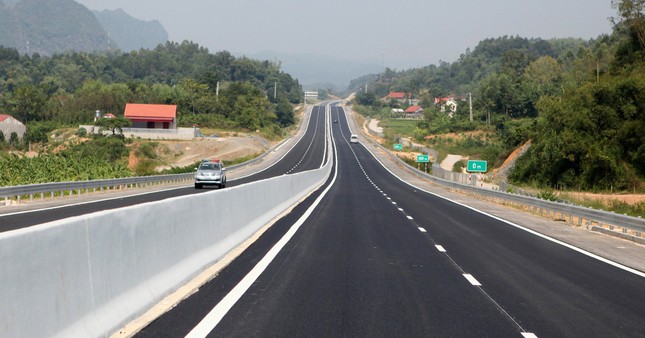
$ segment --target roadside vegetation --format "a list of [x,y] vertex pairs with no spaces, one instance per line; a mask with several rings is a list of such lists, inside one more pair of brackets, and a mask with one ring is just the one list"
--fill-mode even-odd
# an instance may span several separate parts
[[[303,93],[298,82],[272,62],[233,57],[229,52],[223,51],[214,54],[194,43],[186,41],[181,43],[169,42],[152,50],[141,50],[128,53],[115,52],[89,53],[64,53],[51,56],[21,55],[15,49],[0,47],[0,114],[8,114],[25,124],[28,130],[22,140],[14,133],[7,135],[0,133],[0,186],[60,181],[70,181],[154,174],[159,161],[155,142],[123,139],[121,129],[130,126],[130,122],[121,116],[126,103],[177,104],[178,127],[198,127],[209,134],[224,131],[228,133],[253,133],[270,140],[281,139],[295,123],[294,109],[300,102]],[[77,127],[82,124],[93,125],[106,131],[107,135],[87,135],[86,131]],[[128,157],[132,151],[139,160],[134,169],[128,169]],[[101,114],[113,113],[118,118],[94,120],[97,111]]]
[[[528,145],[528,150],[516,159],[505,179],[518,189],[529,190],[542,199],[563,201],[638,216],[645,215],[645,203],[641,197],[645,192],[645,43],[645,1],[617,0],[611,2],[617,13],[613,33],[586,41],[579,39],[528,39],[517,36],[507,36],[483,40],[472,50],[468,49],[457,61],[401,71],[386,69],[382,74],[365,76],[351,82],[348,92],[356,92],[351,107],[364,116],[378,119],[384,130],[385,145],[390,147],[404,138],[438,152],[439,162],[449,153],[489,162],[489,170],[499,168],[519,146]],[[404,119],[399,109],[405,109],[413,104],[420,105],[424,111],[422,120]],[[454,97],[459,105],[453,113],[434,100],[442,97]],[[410,93],[415,102],[383,99],[390,92]],[[460,172],[466,163],[457,162],[452,169]],[[472,121],[468,101],[472,94]],[[616,198],[597,198],[605,194]],[[588,194],[581,199],[578,194]]]
[[[587,41],[579,39],[528,39],[515,36],[506,36],[482,41],[472,50],[468,49],[457,61],[402,71],[388,69],[376,76],[367,76],[351,82],[350,90],[356,92],[352,108],[361,114],[380,120],[388,143],[398,143],[401,136],[438,151],[441,158],[449,153],[487,160],[490,168],[501,165],[511,152],[529,141],[532,146],[518,160],[508,175],[510,183],[538,190],[644,193],[645,188],[645,41],[644,3],[640,1],[621,0],[611,2],[617,11],[613,33]],[[381,99],[394,91],[410,94],[424,110],[422,120],[401,120],[402,115],[393,109],[406,109],[412,102]],[[459,105],[454,113],[436,103],[435,98],[453,96]],[[472,122],[468,98],[472,95]]]

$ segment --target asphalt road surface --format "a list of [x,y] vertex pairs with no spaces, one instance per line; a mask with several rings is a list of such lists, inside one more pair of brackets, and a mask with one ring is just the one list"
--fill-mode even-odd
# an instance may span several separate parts
[[[568,245],[406,184],[384,168],[362,145],[348,143],[350,131],[342,108],[331,106],[331,117],[339,123],[331,123],[336,167],[326,184],[268,230],[241,255],[195,293],[142,330],[138,337],[250,337],[336,337],[392,336],[406,337],[645,337],[645,278],[639,274]],[[309,147],[303,154],[314,158],[301,161],[319,167],[324,149],[313,150]],[[319,142],[312,142],[313,147],[320,147]]]

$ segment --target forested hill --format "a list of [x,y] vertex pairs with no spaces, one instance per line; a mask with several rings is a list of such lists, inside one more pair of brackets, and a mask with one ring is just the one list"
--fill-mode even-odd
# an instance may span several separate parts
[[[427,136],[451,132],[494,131],[504,148],[497,152],[501,158],[516,147],[530,140],[533,145],[518,161],[508,178],[517,183],[539,186],[612,191],[617,189],[634,191],[645,185],[645,117],[645,1],[616,0],[611,3],[618,13],[612,34],[585,41],[577,39],[528,39],[516,36],[506,36],[482,41],[472,50],[467,50],[457,61],[397,72],[388,68],[382,73],[355,80],[350,89],[357,92],[356,101],[368,113],[386,118],[392,115],[392,108],[408,108],[395,100],[379,100],[391,91],[407,92],[420,101],[426,119],[418,124],[415,136],[422,143]],[[454,114],[442,111],[434,98],[451,96],[457,99],[468,97],[472,92],[473,114],[469,114],[469,105],[461,102]],[[492,162],[502,160],[496,156],[488,156]]]
[[180,126],[198,124],[205,127],[238,128],[249,130],[265,130],[270,134],[280,135],[282,128],[293,123],[293,108],[289,103],[299,103],[303,95],[299,83],[272,62],[233,57],[229,52],[223,51],[214,54],[192,42],[185,41],[181,43],[168,42],[152,50],[143,50],[129,52],[79,53],[57,54],[51,57],[21,55],[14,49],[0,47],[0,112],[8,114],[29,125],[34,122],[48,121],[58,125],[76,125],[91,122],[96,110],[121,115],[127,102],[169,104],[177,104]]
[[93,13],[84,6],[72,0],[25,0],[8,2],[0,0],[0,46],[16,48],[21,54],[33,54],[50,55],[67,51],[95,51],[120,49],[126,51],[142,48],[152,48],[167,41],[167,34],[164,28],[156,21],[146,22],[132,18],[123,11],[106,11]]
[[525,38],[518,36],[505,36],[496,38],[483,39],[472,51],[469,47],[456,62],[450,63],[444,61],[437,65],[432,65],[400,71],[396,71],[388,68],[380,76],[370,75],[353,81],[346,92],[353,92],[368,85],[378,97],[386,96],[389,91],[404,91],[419,95],[427,92],[436,97],[452,94],[462,95],[466,93],[475,91],[479,82],[488,76],[500,72],[503,68],[508,69],[514,67],[516,72],[525,67],[530,62],[545,56],[563,60],[575,58],[574,54],[589,48],[595,44],[594,40],[589,41],[571,38],[546,40],[538,38]]

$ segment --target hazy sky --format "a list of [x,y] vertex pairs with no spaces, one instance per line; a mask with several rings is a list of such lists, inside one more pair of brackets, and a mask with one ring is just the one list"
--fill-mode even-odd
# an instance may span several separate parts
[[145,20],[158,19],[166,29],[171,41],[191,40],[209,49],[213,53],[225,49],[235,54],[253,54],[266,51],[293,54],[313,54],[328,55],[350,60],[370,61],[399,70],[416,66],[435,64],[440,60],[453,62],[468,48],[473,49],[482,39],[507,35],[545,38],[564,37],[595,38],[601,34],[611,32],[610,16],[616,16],[608,0],[336,0],[181,0],[75,0],[93,10],[114,9],[121,8],[134,17]]

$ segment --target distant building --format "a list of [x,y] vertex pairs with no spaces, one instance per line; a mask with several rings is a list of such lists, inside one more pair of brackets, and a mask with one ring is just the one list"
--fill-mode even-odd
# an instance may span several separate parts
[[435,98],[434,102],[436,106],[437,105],[440,106],[441,112],[445,112],[448,111],[448,116],[453,117],[457,110],[458,104],[456,98],[453,96],[449,96],[447,97],[441,97]]
[[9,115],[4,114],[0,114],[0,129],[3,133],[6,141],[10,139],[12,133],[15,132],[20,140],[22,140],[27,129],[25,125],[16,119]]
[[384,101],[391,100],[397,101],[399,104],[404,105],[418,105],[419,101],[418,99],[413,99],[413,97],[411,93],[400,92],[396,92],[392,91],[387,96],[383,98]]
[[404,100],[413,98],[411,93],[397,92],[391,92],[386,96],[386,100],[387,99]]
[[175,105],[147,104],[141,104],[127,103],[125,109],[124,117],[132,122],[132,128],[157,129],[177,129],[177,124],[176,118],[177,106]]
[[423,117],[423,113],[424,111],[422,107],[417,105],[414,105],[409,107],[404,111],[406,119],[407,118],[421,118]]

